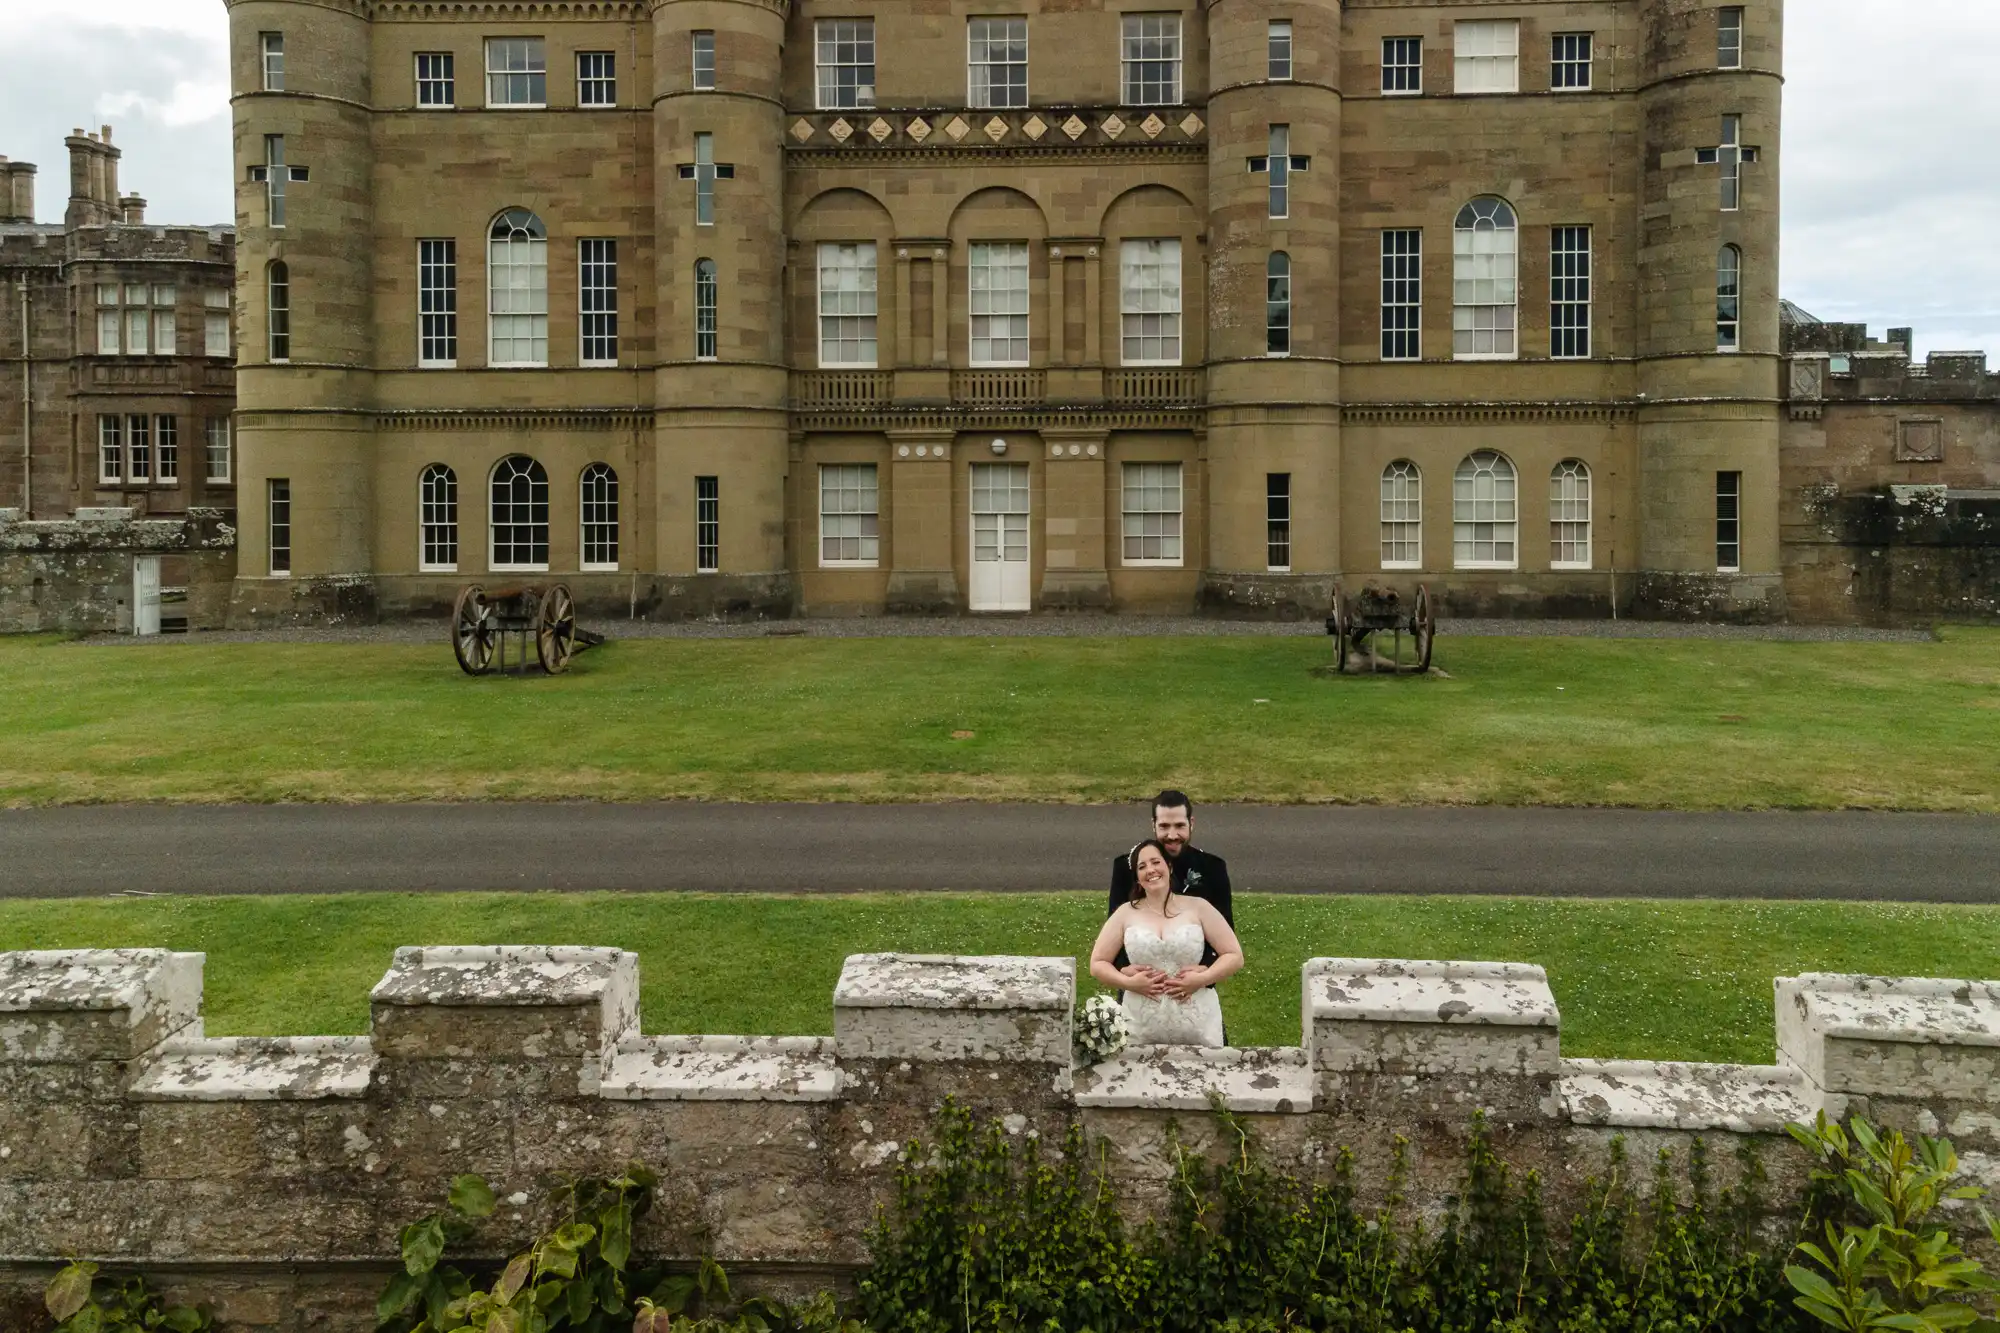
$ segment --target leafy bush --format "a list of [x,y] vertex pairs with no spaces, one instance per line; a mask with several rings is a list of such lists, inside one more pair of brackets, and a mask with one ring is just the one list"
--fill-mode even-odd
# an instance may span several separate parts
[[1239,1120],[1217,1109],[1234,1148],[1214,1169],[1176,1145],[1171,1205],[1163,1222],[1126,1233],[1101,1166],[1074,1127],[1053,1163],[1031,1137],[1018,1147],[995,1125],[980,1131],[963,1108],[946,1106],[934,1145],[910,1145],[894,1202],[870,1237],[874,1263],[860,1281],[861,1307],[871,1329],[930,1333],[1276,1333],[1284,1329],[1355,1333],[1787,1333],[1807,1327],[1789,1305],[1779,1258],[1757,1252],[1751,1232],[1764,1176],[1753,1155],[1746,1158],[1743,1186],[1715,1192],[1699,1147],[1688,1164],[1693,1190],[1680,1198],[1668,1158],[1655,1163],[1651,1204],[1641,1204],[1626,1186],[1622,1147],[1558,1242],[1550,1233],[1536,1175],[1517,1176],[1495,1153],[1483,1119],[1475,1125],[1461,1187],[1436,1225],[1404,1224],[1400,1213],[1407,1152],[1400,1142],[1384,1207],[1365,1214],[1357,1204],[1352,1159],[1343,1153],[1327,1183],[1307,1184],[1270,1167]]
[[214,1326],[206,1307],[168,1306],[147,1289],[143,1278],[134,1276],[114,1284],[99,1284],[97,1263],[73,1262],[59,1271],[45,1292],[45,1305],[57,1324],[57,1333],[205,1333]]

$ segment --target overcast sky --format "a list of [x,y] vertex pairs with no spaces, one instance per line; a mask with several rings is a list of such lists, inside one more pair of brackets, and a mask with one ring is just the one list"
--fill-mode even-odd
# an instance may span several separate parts
[[[1919,349],[2000,348],[2000,250],[1987,230],[2000,214],[2000,82],[1990,74],[2000,42],[2000,2],[1984,0],[1794,0],[1789,13],[1785,112],[1783,294],[1823,319],[1916,326]],[[38,214],[59,221],[67,196],[65,137],[74,126],[110,123],[124,152],[120,185],[149,199],[149,218],[184,223],[228,222],[231,213],[225,9],[218,0],[0,0],[0,155],[39,163]]]

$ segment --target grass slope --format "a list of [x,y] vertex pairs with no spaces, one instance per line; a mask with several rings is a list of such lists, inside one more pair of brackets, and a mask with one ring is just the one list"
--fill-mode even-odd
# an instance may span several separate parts
[[1324,679],[1325,640],[1307,637],[630,640],[583,655],[567,678],[464,679],[438,645],[233,644],[91,645],[44,639],[0,640],[0,803],[578,798],[1119,800],[1177,782],[1207,801],[1582,804],[1693,808],[1883,808],[2000,812],[2000,631],[1957,629],[1939,644],[1446,638],[1438,653],[1450,680]]
[[[831,1032],[831,993],[845,955],[878,950],[1077,956],[1093,939],[1102,902],[1082,895],[880,895],[845,897],[499,894],[0,901],[0,949],[161,946],[207,952],[207,1029],[215,1035],[365,1032],[368,994],[399,944],[524,943],[616,945],[640,952],[644,1025],[649,1032],[810,1034]],[[1223,990],[1232,1039],[1240,1044],[1297,1044],[1299,1035],[1299,965],[1309,956],[1475,958],[1543,963],[1564,1014],[1563,1050],[1574,1056],[1769,1062],[1773,1056],[1772,978],[1816,969],[1969,978],[2000,976],[2000,909],[1791,903],[1659,903],[1440,898],[1313,898],[1243,894],[1237,905],[1249,966]]]

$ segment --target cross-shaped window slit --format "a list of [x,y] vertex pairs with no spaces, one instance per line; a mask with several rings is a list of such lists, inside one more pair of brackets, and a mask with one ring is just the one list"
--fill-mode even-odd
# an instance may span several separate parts
[[714,206],[715,182],[719,179],[734,179],[735,164],[714,161],[713,133],[696,133],[695,138],[695,161],[678,165],[679,177],[684,180],[693,179],[696,183],[696,225],[712,225],[714,221]]
[[1268,216],[1275,219],[1287,218],[1289,213],[1288,187],[1290,174],[1307,170],[1311,160],[1310,156],[1289,154],[1289,126],[1273,124],[1269,128],[1269,155],[1248,158],[1248,170],[1254,174],[1261,173],[1270,176]]
[[1742,117],[1739,113],[1722,116],[1721,139],[1717,146],[1696,149],[1698,164],[1719,166],[1720,180],[1720,206],[1723,211],[1737,211],[1740,206],[1743,165],[1759,161],[1759,148],[1742,143]]
[[268,225],[275,228],[285,226],[287,184],[308,182],[309,169],[302,165],[286,166],[283,135],[265,135],[266,162],[249,168],[249,180],[266,185]]

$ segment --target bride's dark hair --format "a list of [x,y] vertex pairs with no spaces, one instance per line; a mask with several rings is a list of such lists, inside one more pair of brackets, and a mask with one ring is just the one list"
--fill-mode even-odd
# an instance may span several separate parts
[[1129,901],[1135,905],[1144,900],[1145,892],[1137,877],[1138,856],[1148,847],[1158,850],[1169,867],[1169,890],[1168,901],[1163,904],[1163,912],[1171,916],[1171,870],[1172,858],[1168,855],[1164,845],[1158,838],[1147,838],[1136,844],[1128,854],[1127,863],[1134,876]]

